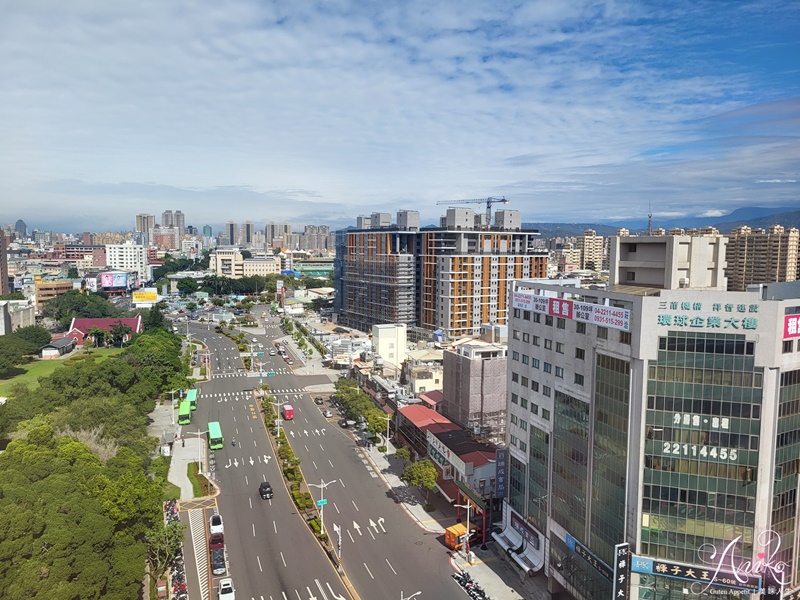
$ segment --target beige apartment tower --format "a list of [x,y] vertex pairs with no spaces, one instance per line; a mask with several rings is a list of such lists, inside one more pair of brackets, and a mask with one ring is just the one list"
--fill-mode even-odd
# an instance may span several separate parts
[[800,231],[795,228],[786,229],[779,225],[773,225],[768,231],[742,226],[735,228],[730,234],[726,252],[728,291],[746,291],[748,285],[777,282],[790,282],[798,279],[798,253],[800,249]]
[[598,271],[602,270],[603,266],[603,254],[604,240],[603,236],[598,236],[595,230],[586,229],[583,236],[578,236],[576,246],[580,253],[580,269]]

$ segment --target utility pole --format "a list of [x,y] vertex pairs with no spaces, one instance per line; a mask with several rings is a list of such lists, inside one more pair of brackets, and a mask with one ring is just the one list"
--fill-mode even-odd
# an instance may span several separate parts
[[337,482],[339,480],[333,480],[327,483],[322,480],[320,484],[307,483],[307,485],[320,488],[321,490],[321,499],[316,503],[319,507],[320,511],[320,535],[325,535],[324,524],[324,507],[327,502],[324,498],[324,491],[327,486]]
[[455,507],[460,508],[465,508],[467,512],[467,523],[466,528],[467,528],[464,545],[465,549],[465,553],[468,563],[472,565],[472,559],[470,550],[469,539],[471,534],[470,527],[470,510],[472,506],[468,498],[466,505],[460,505],[456,504]]

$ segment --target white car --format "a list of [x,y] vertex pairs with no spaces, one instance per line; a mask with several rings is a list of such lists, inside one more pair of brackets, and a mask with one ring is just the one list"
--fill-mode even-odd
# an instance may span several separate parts
[[230,578],[226,578],[219,581],[218,594],[218,600],[235,600],[235,592],[232,579]]
[[210,517],[209,526],[209,532],[211,535],[224,533],[224,528],[222,518],[220,514],[215,514]]

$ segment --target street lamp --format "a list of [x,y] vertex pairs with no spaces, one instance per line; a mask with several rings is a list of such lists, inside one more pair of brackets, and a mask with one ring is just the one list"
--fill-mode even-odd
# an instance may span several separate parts
[[404,597],[402,590],[401,592],[401,596],[400,600],[410,600],[416,596],[417,596],[423,592],[419,591],[415,593],[410,596],[406,597]]
[[198,436],[198,474],[202,474],[202,444],[200,438],[200,436],[208,433],[208,430],[205,431],[185,432],[185,434],[196,435]]
[[465,508],[467,512],[467,520],[465,544],[465,552],[468,563],[472,565],[472,561],[469,543],[469,539],[471,534],[470,527],[470,509],[472,508],[472,504],[467,500],[467,505],[460,505],[456,504],[455,507],[460,508]]
[[320,488],[321,490],[321,498],[318,504],[320,508],[320,534],[323,535],[325,534],[324,525],[324,506],[326,502],[324,500],[324,492],[325,488],[329,485],[337,482],[339,480],[333,480],[327,483],[322,480],[320,484],[307,483],[307,485]]
[[[289,404],[287,400],[282,401],[277,401],[270,403],[276,407],[277,419],[276,418],[277,428],[277,438],[281,437],[280,436],[281,430],[281,421],[282,421],[280,413],[280,407],[285,404]],[[277,442],[280,444],[280,441]]]

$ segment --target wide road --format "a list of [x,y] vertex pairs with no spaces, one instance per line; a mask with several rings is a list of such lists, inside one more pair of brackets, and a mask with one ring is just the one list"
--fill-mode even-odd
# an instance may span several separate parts
[[[300,600],[350,600],[349,596],[331,563],[296,510],[285,486],[260,416],[259,408],[251,392],[259,380],[241,372],[241,361],[232,341],[207,329],[203,323],[192,323],[189,328],[195,338],[205,340],[211,355],[212,380],[199,386],[198,410],[188,431],[204,431],[209,421],[219,421],[226,441],[222,449],[209,453],[215,464],[215,479],[222,490],[217,503],[225,525],[225,543],[229,564],[229,575],[233,578],[238,598],[281,600],[293,599]],[[257,492],[260,481],[271,481],[275,492],[273,500],[261,500]],[[295,376],[283,374],[270,379],[291,378],[292,385],[298,385]],[[235,438],[236,446],[230,445]]]

